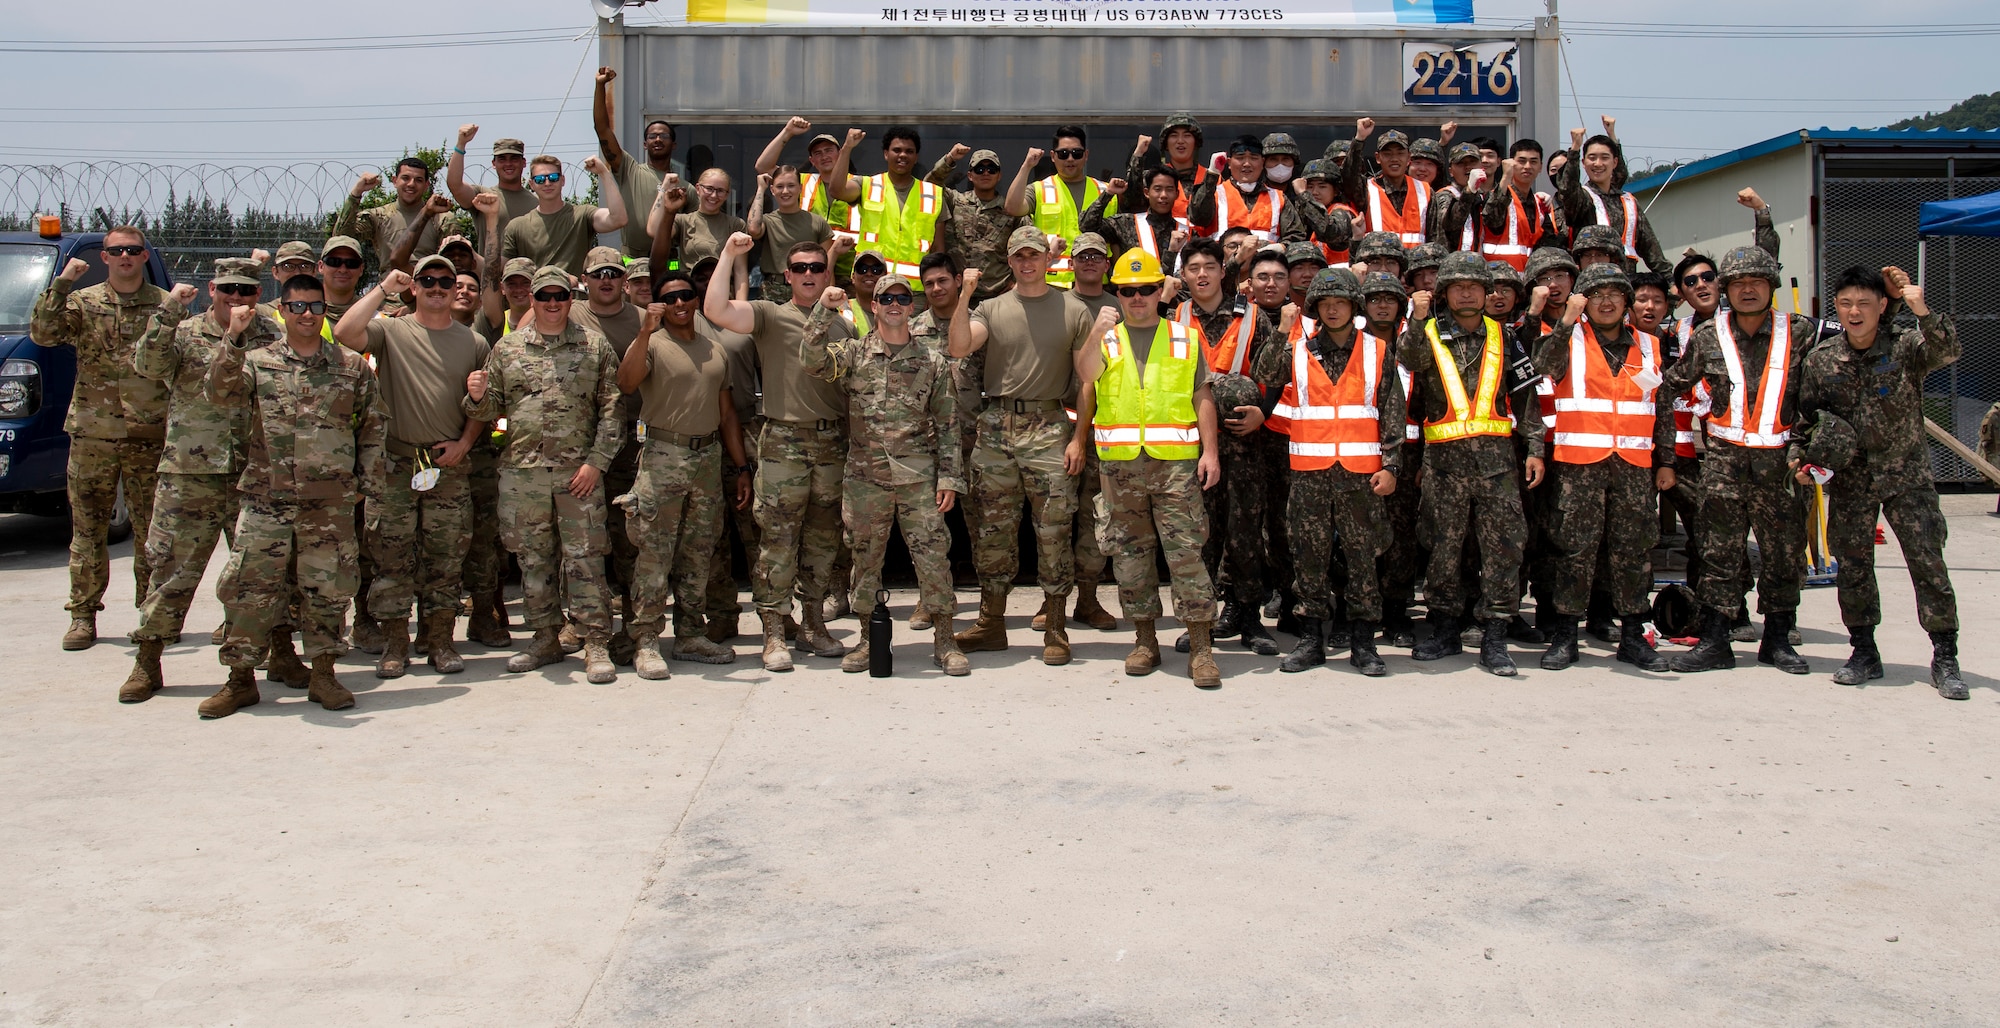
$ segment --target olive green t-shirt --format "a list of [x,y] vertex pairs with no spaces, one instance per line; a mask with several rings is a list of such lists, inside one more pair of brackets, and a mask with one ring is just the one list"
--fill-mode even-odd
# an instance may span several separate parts
[[724,211],[708,216],[698,212],[685,212],[675,215],[676,237],[676,257],[685,268],[706,257],[720,257],[724,243],[732,233],[746,231],[746,224],[743,219]]
[[[651,237],[646,230],[647,217],[656,201],[663,175],[648,164],[643,156],[627,151],[621,161],[619,171],[614,177],[627,208],[627,222],[621,233],[621,247],[627,257],[648,257],[651,250]],[[688,177],[684,164],[678,160],[671,160],[669,169],[687,183]]]
[[[621,359],[638,336],[643,323],[643,309],[626,301],[616,314],[601,316],[590,310],[587,304],[573,304],[571,317],[573,321],[604,336]],[[640,418],[638,394],[624,394],[621,399],[621,417],[628,422]]]
[[759,263],[765,279],[767,292],[774,280],[782,284],[787,261],[787,255],[793,245],[810,240],[827,247],[832,241],[832,229],[822,216],[810,211],[802,210],[794,213],[766,212],[763,217],[764,235],[761,242],[762,252]]
[[519,256],[529,257],[539,267],[554,265],[574,275],[581,275],[588,250],[595,245],[596,234],[591,225],[593,215],[599,208],[589,204],[568,204],[554,214],[544,214],[538,209],[516,217],[510,221],[503,237],[503,260]]
[[692,340],[678,341],[663,328],[655,332],[647,342],[648,375],[640,386],[641,416],[649,431],[656,430],[700,437],[716,431],[720,425],[719,395],[728,384],[725,351],[712,326],[697,317]]
[[985,344],[985,390],[988,396],[1020,400],[1060,400],[1072,392],[1075,353],[1088,343],[1094,316],[1086,305],[1065,289],[1050,288],[1044,296],[1030,299],[1011,291],[983,302],[971,315],[987,326],[988,338]]
[[[763,388],[763,414],[769,419],[792,422],[847,419],[847,397],[844,388],[808,375],[802,366],[801,347],[808,311],[791,302],[780,304],[764,300],[750,301],[756,320],[751,336],[757,352]],[[845,320],[833,319],[827,339],[828,343],[853,338]]]
[[490,347],[467,327],[454,321],[447,329],[427,330],[414,316],[370,319],[366,325],[367,337],[360,352],[373,356],[382,399],[390,416],[389,435],[392,440],[421,448],[461,437],[466,421],[459,402],[466,394],[467,377],[484,366]]
[[[497,226],[503,240],[505,231],[511,221],[535,209],[538,202],[532,190],[525,187],[519,190],[503,190],[496,187],[482,187],[477,192],[497,195],[501,198]],[[475,211],[472,218],[475,250],[483,255],[485,251],[485,236],[484,219]]]

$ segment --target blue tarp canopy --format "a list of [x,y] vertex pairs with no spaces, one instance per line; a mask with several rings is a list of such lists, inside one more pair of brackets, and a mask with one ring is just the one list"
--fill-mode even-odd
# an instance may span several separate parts
[[2000,237],[2000,191],[1972,197],[1945,201],[1928,202],[1921,204],[1918,231],[1920,236],[1961,236]]

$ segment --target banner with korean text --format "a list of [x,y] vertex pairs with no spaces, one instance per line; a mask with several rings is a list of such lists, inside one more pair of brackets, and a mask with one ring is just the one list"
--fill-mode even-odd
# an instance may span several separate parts
[[684,0],[686,24],[796,25],[819,27],[923,27],[968,28],[979,26],[1061,27],[1264,26],[1315,29],[1333,29],[1373,25],[1470,23],[1473,19],[1473,0],[975,0],[935,0],[915,7],[910,0]]

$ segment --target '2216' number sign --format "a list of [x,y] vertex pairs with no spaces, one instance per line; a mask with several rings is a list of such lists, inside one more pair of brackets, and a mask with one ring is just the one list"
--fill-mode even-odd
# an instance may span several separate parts
[[1455,46],[1441,43],[1406,42],[1403,47],[1405,81],[1404,98],[1405,105],[1518,105],[1519,87],[1515,65],[1518,46],[1508,40]]

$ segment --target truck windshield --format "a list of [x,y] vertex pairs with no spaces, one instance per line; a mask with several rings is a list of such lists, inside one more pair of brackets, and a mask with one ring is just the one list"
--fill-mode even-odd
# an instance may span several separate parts
[[0,332],[19,334],[27,330],[35,301],[50,282],[58,252],[54,245],[26,243],[0,243]]

